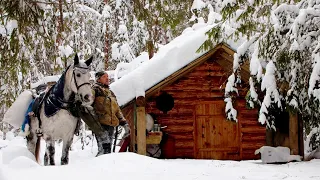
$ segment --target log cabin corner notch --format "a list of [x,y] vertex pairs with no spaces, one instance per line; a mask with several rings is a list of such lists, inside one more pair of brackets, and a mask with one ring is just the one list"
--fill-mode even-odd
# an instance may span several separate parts
[[[239,94],[234,105],[238,112],[238,123],[227,121],[225,117],[224,88],[225,82],[232,71],[234,51],[225,43],[221,43],[216,46],[205,54],[190,63],[167,77],[147,90],[145,94],[145,112],[155,114],[158,122],[162,125],[167,126],[163,131],[165,135],[161,144],[163,158],[187,158],[210,159],[247,160],[248,159],[258,159],[259,155],[254,155],[254,151],[262,146],[266,145],[266,128],[258,122],[258,109],[247,109],[245,98],[248,87],[248,80],[250,76],[249,63],[242,65],[241,76],[243,81],[242,86],[239,90]],[[134,99],[122,106],[123,112],[130,123],[132,129],[140,130],[137,126],[137,105]],[[156,104],[156,98],[163,92],[170,94],[174,99],[174,107],[166,114],[157,109]],[[294,153],[298,151],[297,149],[298,129],[291,133],[290,142],[296,143]],[[130,151],[135,151],[136,138],[135,131],[132,132]],[[143,139],[141,142],[146,143]]]

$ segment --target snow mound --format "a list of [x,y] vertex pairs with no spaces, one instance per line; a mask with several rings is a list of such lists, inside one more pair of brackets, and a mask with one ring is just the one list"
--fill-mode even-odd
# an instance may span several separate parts
[[35,163],[36,161],[36,160],[34,156],[26,147],[15,145],[10,145],[2,150],[2,163],[5,164],[10,164],[12,162],[14,165],[16,162],[17,161],[22,161],[26,162],[25,160],[21,160],[21,158],[20,158],[16,160],[15,159],[22,156],[29,159],[34,161]]
[[0,165],[0,180],[6,180],[5,175],[4,177],[4,173],[2,169],[1,164]]
[[15,139],[14,133],[11,131],[9,131],[8,133],[7,131],[6,138],[8,141],[11,141]]
[[285,163],[295,161],[301,161],[301,157],[298,155],[290,155],[290,149],[287,147],[276,147],[264,146],[259,149],[255,151],[255,154],[261,153],[261,159],[263,163]]
[[8,147],[9,141],[0,139],[0,151],[3,147],[4,149],[7,145]]
[[13,133],[12,132],[8,132],[7,135],[8,135],[9,133],[10,137],[8,139],[8,136],[7,136],[6,145],[10,146],[14,145],[18,146],[22,146],[26,147],[26,139],[22,138],[24,137],[18,136],[15,137]]
[[9,165],[10,168],[28,168],[40,166],[35,160],[29,158],[25,156],[20,156],[16,158],[11,161]]

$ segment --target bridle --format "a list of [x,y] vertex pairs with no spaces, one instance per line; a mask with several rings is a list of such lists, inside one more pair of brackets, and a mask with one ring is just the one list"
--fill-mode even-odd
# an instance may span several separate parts
[[[53,88],[53,87],[51,88],[47,94],[49,95],[59,103],[56,104],[49,99],[50,103],[59,108],[66,109],[73,106],[76,101],[78,101],[83,102],[83,98],[79,93],[78,95],[78,91],[82,86],[87,85],[91,86],[92,85],[88,82],[83,83],[79,85],[75,76],[76,76],[75,70],[78,69],[82,75],[88,72],[89,68],[86,67],[74,66],[72,70],[73,70],[72,74],[75,85],[77,89],[77,92],[73,92],[69,98],[69,100],[64,100],[63,97],[57,97],[54,93],[50,92]],[[66,71],[68,71],[68,70],[70,66],[69,66]]]
[[[74,98],[73,102],[76,101],[81,101],[81,102],[83,101],[83,97],[78,94],[78,91],[82,86],[87,85],[91,86],[92,85],[88,82],[83,83],[79,85],[77,81],[75,72],[76,68],[80,71],[81,74],[84,74],[88,72],[89,70],[90,69],[86,67],[82,67],[76,66],[73,68],[73,77],[75,85],[77,89],[77,93],[75,93],[75,100]],[[84,71],[86,72],[83,72]]]
[[[77,90],[77,92],[80,88],[81,87],[85,85],[87,85],[91,86],[92,85],[88,82],[83,83],[79,85],[78,84],[75,75],[76,77],[75,72],[75,68],[82,69],[86,71],[89,71],[89,68],[76,66],[73,68],[73,77]],[[81,74],[86,74],[84,73],[83,73],[80,69]]]

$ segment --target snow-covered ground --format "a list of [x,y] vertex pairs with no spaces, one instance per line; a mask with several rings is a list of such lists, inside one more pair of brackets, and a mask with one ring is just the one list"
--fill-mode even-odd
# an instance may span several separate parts
[[[94,157],[97,150],[95,142],[91,143],[82,150],[80,141],[75,142],[70,153],[70,161],[69,165],[63,166],[44,166],[37,164],[26,150],[26,145],[25,140],[21,137],[14,137],[9,134],[8,140],[0,140],[0,180],[19,180],[24,179],[29,180],[57,180],[74,179],[78,180],[99,179],[129,179],[133,180],[150,179],[176,179],[191,180],[195,179],[202,180],[214,180],[212,179],[227,180],[245,179],[250,180],[280,180],[284,179],[289,180],[316,180],[320,179],[320,160],[314,160],[307,162],[291,163],[279,165],[263,164],[259,160],[255,161],[239,161],[197,160],[186,160],[182,159],[172,160],[164,160],[156,159],[132,153],[115,153],[98,157]],[[56,161],[59,165],[61,152],[61,146],[57,143],[56,152]],[[43,157],[45,143],[41,144],[41,157]]]

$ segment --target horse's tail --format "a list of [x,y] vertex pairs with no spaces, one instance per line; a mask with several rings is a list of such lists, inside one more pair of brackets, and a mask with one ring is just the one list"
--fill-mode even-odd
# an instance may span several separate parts
[[40,149],[41,137],[38,137],[37,139],[35,151],[35,157],[37,162],[40,163],[39,161],[41,160],[39,159]]

